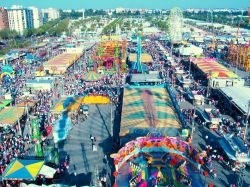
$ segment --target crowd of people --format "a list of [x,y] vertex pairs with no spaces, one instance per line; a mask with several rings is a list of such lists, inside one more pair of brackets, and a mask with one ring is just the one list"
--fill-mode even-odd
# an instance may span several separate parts
[[[11,104],[13,106],[17,105],[21,102],[28,103],[35,103],[25,111],[25,114],[22,119],[19,120],[18,124],[11,124],[14,126],[5,126],[5,128],[1,128],[0,135],[0,175],[2,175],[8,165],[13,159],[18,158],[24,158],[35,155],[34,150],[34,146],[36,143],[36,139],[32,139],[31,119],[29,118],[32,116],[36,116],[38,124],[38,129],[44,138],[51,132],[51,127],[52,119],[50,114],[49,116],[49,111],[52,103],[53,90],[45,91],[36,91],[26,88],[26,80],[34,78],[35,72],[45,62],[49,59],[61,53],[60,49],[51,50],[47,47],[44,47],[43,51],[51,51],[50,53],[40,57],[39,59],[35,58],[36,60],[30,63],[26,60],[24,56],[8,61],[7,65],[13,68],[13,72],[10,76],[8,75],[4,75],[1,81],[0,90],[0,98],[6,95],[10,95],[13,100]],[[1,184],[1,186],[17,186],[16,181],[6,181]],[[31,55],[38,56],[38,50]],[[45,139],[43,139],[41,145],[44,145]],[[23,94],[28,92],[28,96]],[[1,66],[0,71],[1,73]]]
[[[14,71],[12,76],[7,75],[2,79],[0,92],[1,96],[8,94],[10,94],[13,99],[13,103],[10,104],[14,106],[18,104],[22,101],[29,102],[34,102],[33,106],[29,107],[28,112],[21,124],[21,131],[18,124],[15,128],[7,128],[0,134],[1,142],[5,144],[7,140],[11,143],[1,146],[1,174],[3,174],[5,168],[14,158],[26,156],[28,155],[27,149],[33,146],[34,141],[30,139],[32,131],[31,129],[31,121],[30,116],[34,116],[37,118],[38,128],[42,136],[45,137],[51,132],[52,124],[61,117],[54,115],[49,111],[63,95],[72,95],[85,96],[98,95],[111,98],[109,99],[116,105],[118,105],[118,98],[120,94],[120,90],[124,85],[124,80],[128,74],[122,73],[113,73],[102,75],[101,74],[99,79],[94,81],[89,81],[85,79],[83,75],[87,73],[91,68],[88,67],[88,63],[85,57],[82,57],[76,61],[74,65],[68,68],[66,73],[61,77],[60,77],[55,80],[53,89],[45,91],[43,90],[34,90],[26,88],[26,80],[35,78],[35,71],[39,70],[43,63],[63,52],[56,48],[52,50],[46,46],[45,47],[35,51],[33,51],[33,56],[39,56],[39,51],[48,51],[33,63],[27,63],[24,56],[8,62],[8,65],[12,67]],[[78,121],[79,114],[75,113],[71,115],[72,121]],[[93,48],[87,52],[87,55],[93,55]],[[29,97],[25,96],[26,100],[23,100],[24,92],[28,93]],[[10,129],[11,133],[8,133],[11,137],[3,135]],[[65,171],[65,167],[62,166],[60,171]]]
[[[16,129],[11,129],[7,132],[9,133],[1,133],[0,140],[1,144],[0,145],[0,175],[2,175],[7,167],[13,159],[20,158],[24,158],[29,155],[29,143],[30,145],[32,141],[29,135],[24,136],[18,135],[19,136],[15,135],[18,133],[14,130]],[[13,181],[7,181],[0,183],[1,186],[6,186],[11,185],[9,186],[15,185],[15,182]]]
[[[223,102],[216,94],[211,94],[205,85],[204,86],[205,80],[203,79],[194,79],[191,76],[192,82],[188,88],[183,88],[179,85],[176,91],[177,95],[183,98],[182,101],[187,101],[192,103],[192,99],[188,98],[188,94],[192,93],[200,95],[205,96],[205,105],[213,109],[219,115],[217,116],[220,120],[220,121],[216,128],[209,129],[211,126],[209,125],[210,123],[203,119],[201,115],[197,114],[197,109],[200,106],[196,106],[196,113],[195,115],[194,107],[185,109],[181,109],[187,124],[193,123],[199,125],[197,128],[201,128],[203,127],[208,130],[209,134],[214,134],[213,136],[223,137],[227,134],[239,138],[243,142],[243,146],[248,153],[249,151],[249,144],[244,138],[245,129],[242,124],[244,124],[244,116],[229,113],[226,108],[221,107],[220,103]],[[205,148],[202,150],[205,151],[207,156],[205,160],[204,171],[213,178],[217,178],[217,167],[215,163],[216,162],[224,168],[230,170],[235,173],[240,172],[243,167],[244,169],[246,165],[244,163],[236,162],[230,160],[218,141],[214,142],[211,141],[209,136],[206,135],[204,141],[205,139]],[[186,73],[190,73],[187,66],[186,68],[183,64],[178,63],[177,58],[174,58],[178,67],[180,67],[185,70]],[[174,69],[169,71],[170,77],[175,79]],[[162,43],[168,51],[170,50],[163,41]],[[195,131],[195,126],[190,128]],[[202,106],[199,110],[202,111]]]
[[[11,76],[5,75],[1,82],[0,97],[6,94],[10,94],[13,99],[12,105],[15,105],[19,103],[24,93],[28,91],[31,96],[31,100],[35,102],[34,106],[28,111],[30,115],[38,116],[39,130],[44,137],[49,135],[52,125],[60,116],[55,116],[50,113],[51,108],[61,96],[75,95],[82,96],[102,96],[107,97],[118,107],[121,90],[119,90],[125,86],[125,81],[128,75],[130,74],[121,72],[115,73],[100,74],[97,80],[87,80],[85,75],[93,68],[85,57],[82,57],[75,62],[74,65],[68,68],[66,73],[59,78],[54,82],[54,86],[52,90],[44,91],[34,91],[26,88],[26,79],[33,79],[35,71],[41,67],[43,63],[63,52],[56,48],[51,48],[45,47],[40,50],[48,51],[48,53],[33,63],[29,63],[25,62],[25,57],[20,57],[9,62],[8,65],[12,67],[15,73]],[[3,132],[0,135],[1,144],[0,147],[0,171],[2,175],[7,166],[14,158],[27,156],[29,148],[32,146],[33,141],[30,132],[24,134],[18,135],[18,128],[11,128],[7,134]],[[171,83],[176,79],[175,72],[175,68],[170,66],[170,62],[163,57],[156,42],[147,42],[143,49],[146,52],[152,56],[154,63],[148,67],[148,70],[153,71],[159,71],[165,82],[169,81]],[[227,119],[222,118],[222,122],[219,126],[218,131],[220,135],[227,133],[235,133],[236,136],[243,137],[244,132],[239,122],[233,122]],[[213,149],[211,153],[211,146],[207,145],[206,150],[207,158],[207,162],[210,173],[214,173],[213,177],[216,177],[216,172],[212,165],[212,160],[215,159],[220,162],[224,160],[223,156],[215,153]],[[203,95],[206,93],[206,89],[202,87],[202,83],[199,79],[196,83],[193,79],[193,83],[189,89]],[[191,124],[194,110],[182,110],[187,124]],[[60,165],[58,173],[67,171],[69,163],[69,161],[66,161]],[[177,90],[181,96],[180,101],[186,100],[182,93],[186,91],[182,88]],[[218,102],[214,99],[212,99],[206,104],[217,106]],[[106,178],[102,176],[99,181],[103,186],[106,185]],[[180,64],[180,58],[175,57],[176,64],[184,68],[184,66]],[[27,116],[24,123],[29,126],[30,122],[29,114]],[[87,57],[94,54],[93,49],[86,52]],[[73,114],[72,120],[78,121],[78,114]],[[197,118],[196,124],[205,125],[202,121]],[[38,56],[39,51],[36,51],[33,55]],[[245,142],[245,146],[248,147],[247,142]],[[180,180],[185,180],[185,178],[181,178]]]

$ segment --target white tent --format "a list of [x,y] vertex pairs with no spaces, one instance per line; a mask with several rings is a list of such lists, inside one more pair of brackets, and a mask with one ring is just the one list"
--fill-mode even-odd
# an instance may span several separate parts
[[203,49],[199,47],[192,45],[191,45],[187,47],[182,46],[179,51],[180,51],[180,55],[185,56],[199,56],[203,54]]
[[56,170],[55,169],[45,165],[44,164],[39,173],[39,174],[43,175],[47,178],[51,178],[52,179],[53,178],[55,173],[56,173]]

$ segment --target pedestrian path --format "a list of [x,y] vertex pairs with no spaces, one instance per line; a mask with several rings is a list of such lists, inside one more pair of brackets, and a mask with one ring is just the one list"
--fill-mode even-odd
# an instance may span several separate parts
[[[73,127],[64,146],[63,151],[67,152],[70,156],[70,162],[69,173],[74,173],[75,171],[77,175],[84,173],[85,174],[91,173],[93,178],[96,174],[97,167],[99,172],[107,172],[104,170],[109,169],[104,162],[104,153],[111,151],[112,139],[110,136],[111,132],[110,117],[110,105],[90,105],[89,116],[87,120]],[[92,134],[96,139],[97,151],[93,151],[92,144],[90,137]],[[73,169],[75,165],[75,170]],[[83,180],[82,178],[78,180]]]

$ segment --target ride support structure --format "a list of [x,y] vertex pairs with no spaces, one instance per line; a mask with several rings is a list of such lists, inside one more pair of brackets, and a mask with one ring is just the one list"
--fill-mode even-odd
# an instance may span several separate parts
[[109,39],[101,40],[101,41],[99,45],[95,48],[93,57],[94,65],[94,69],[95,71],[98,67],[103,66],[105,67],[105,69],[109,70],[113,69],[117,71],[120,71],[120,68],[123,72],[126,68],[126,48],[127,44],[126,40],[120,40],[117,38],[107,38]]
[[143,71],[141,61],[141,35],[138,35],[137,38],[137,59],[136,63],[135,68],[136,69],[138,73],[143,73]]

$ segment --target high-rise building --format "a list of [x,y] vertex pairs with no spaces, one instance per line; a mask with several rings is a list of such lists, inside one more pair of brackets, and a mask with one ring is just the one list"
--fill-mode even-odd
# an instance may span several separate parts
[[9,27],[11,30],[15,30],[20,33],[18,34],[23,34],[24,30],[26,29],[30,29],[34,28],[34,17],[33,10],[28,8],[24,8],[20,6],[15,5],[11,7],[12,8],[7,10],[8,14],[9,23]]
[[43,18],[41,10],[35,7],[29,7],[30,10],[32,10],[33,16],[33,22],[34,28],[37,28],[43,25]]
[[19,5],[13,5],[12,4],[11,9],[23,9],[23,6]]
[[9,28],[8,15],[7,10],[3,8],[0,7],[0,30],[4,29],[8,29]]
[[55,20],[53,19],[58,19],[60,16],[59,10],[57,9],[51,8],[47,8],[49,9],[42,9],[43,16],[46,12],[48,15],[48,21]]
[[34,12],[30,9],[23,9],[25,10],[26,18],[26,24],[27,24],[26,28],[29,29],[30,29],[34,28],[33,13]]
[[43,24],[47,23],[49,20],[48,15],[49,14],[45,12],[44,14],[43,12]]
[[[248,8],[248,14],[249,26],[250,24],[250,5]],[[249,43],[250,43],[250,42],[249,41]]]
[[8,9],[7,12],[8,12],[9,26],[10,30],[15,30],[21,34],[23,34],[23,32],[27,27],[26,13],[25,9],[14,9],[14,6],[12,9]]

